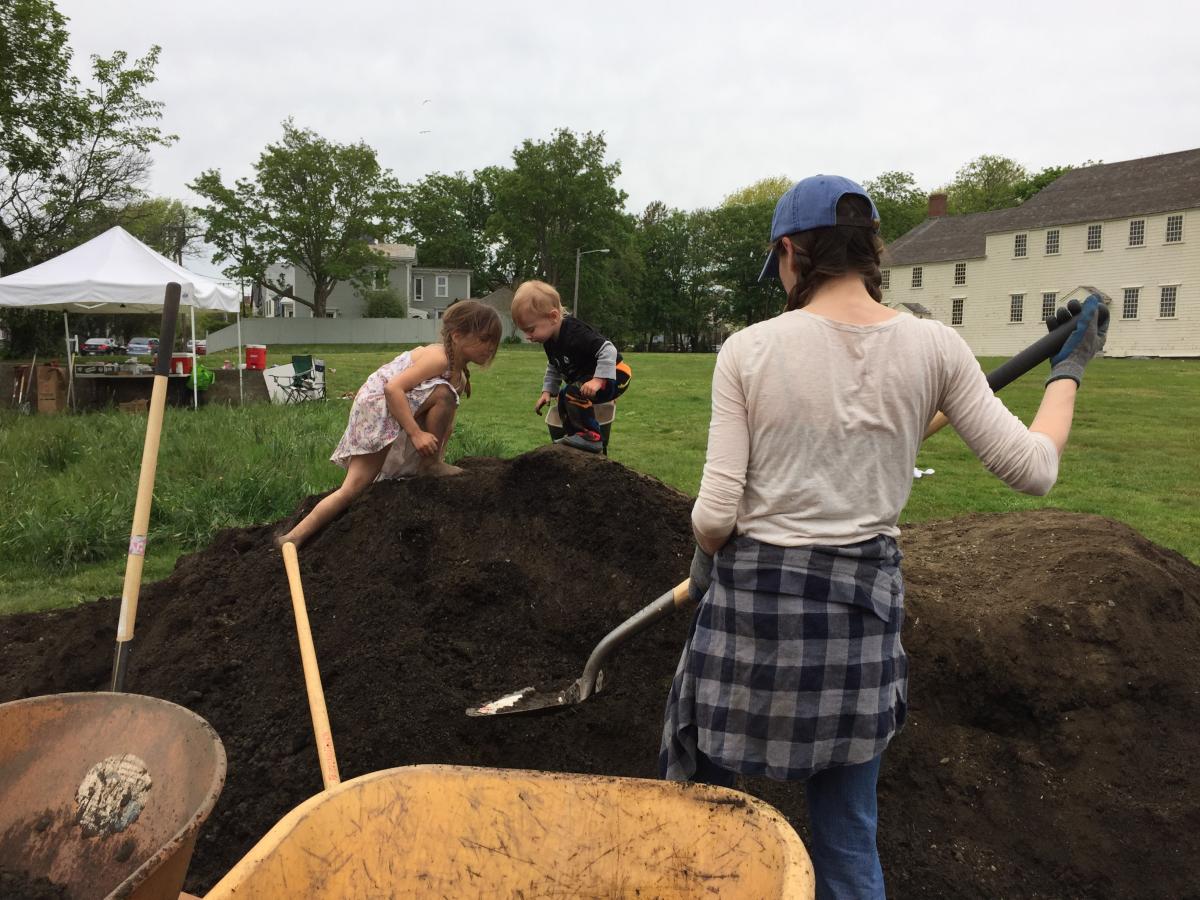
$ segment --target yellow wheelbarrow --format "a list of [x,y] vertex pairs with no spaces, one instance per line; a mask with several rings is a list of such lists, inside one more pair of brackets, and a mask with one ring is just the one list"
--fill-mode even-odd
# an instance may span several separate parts
[[151,697],[118,693],[66,693],[0,704],[0,872],[45,890],[47,880],[70,899],[117,898],[136,900],[173,900],[179,896],[198,832],[223,788],[227,760],[219,738],[203,719],[177,705]]
[[752,797],[721,788],[638,779],[434,765],[386,769],[336,785],[292,810],[207,894],[205,900],[272,897],[337,898],[377,897],[668,898],[811,898],[814,890],[811,865],[799,837],[777,811]]

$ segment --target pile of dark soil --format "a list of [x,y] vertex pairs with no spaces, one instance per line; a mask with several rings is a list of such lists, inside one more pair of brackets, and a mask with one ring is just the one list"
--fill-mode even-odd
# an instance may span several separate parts
[[[892,897],[1198,897],[1200,846],[1200,677],[1193,660],[1200,637],[1200,569],[1109,519],[1046,511],[952,520],[905,529],[908,612],[905,639],[912,661],[910,722],[885,757],[881,788],[881,851]],[[654,777],[662,710],[688,622],[682,615],[642,635],[612,661],[604,693],[576,707],[549,715],[471,720],[463,708],[522,686],[558,687],[576,677],[594,644],[607,630],[686,576],[691,553],[687,497],[605,459],[548,447],[509,461],[469,460],[463,477],[380,483],[302,552],[301,566],[342,778],[406,764],[435,762]],[[229,757],[229,780],[196,848],[186,888],[201,894],[289,809],[321,789],[286,579],[268,527],[223,532],[207,550],[181,559],[170,578],[143,588],[127,688],[186,705],[207,719],[222,737]],[[110,598],[72,610],[0,619],[0,701],[53,692],[104,688],[109,676],[118,601]],[[803,788],[754,780],[745,787],[780,808],[804,832]]]

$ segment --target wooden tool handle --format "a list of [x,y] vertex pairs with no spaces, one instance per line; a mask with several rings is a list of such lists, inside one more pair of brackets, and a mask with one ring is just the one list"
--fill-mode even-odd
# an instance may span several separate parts
[[690,584],[690,577],[677,585],[672,591],[672,596],[674,607],[678,609],[686,607],[690,602],[689,594]]
[[295,545],[289,541],[282,547],[282,555],[288,579],[300,648],[303,671],[316,741],[323,783],[326,790],[340,783],[340,779],[322,686],[306,608]]
[[[124,580],[117,632],[117,645],[110,688],[114,692],[123,690],[129,643],[133,638],[147,538],[162,426],[166,401],[167,383],[166,370],[156,371],[150,403]],[[181,285],[173,282],[166,285],[161,327],[164,340],[173,340],[174,327],[181,296]]]

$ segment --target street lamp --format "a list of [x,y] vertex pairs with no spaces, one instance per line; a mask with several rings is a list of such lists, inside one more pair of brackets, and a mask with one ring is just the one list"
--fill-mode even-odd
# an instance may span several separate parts
[[607,248],[584,251],[577,248],[574,290],[574,294],[572,310],[572,315],[577,316],[578,299],[579,289],[580,265],[581,256],[593,253],[608,253],[611,251]]

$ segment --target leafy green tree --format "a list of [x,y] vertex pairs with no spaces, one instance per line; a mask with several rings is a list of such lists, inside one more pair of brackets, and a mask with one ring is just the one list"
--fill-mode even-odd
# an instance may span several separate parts
[[774,206],[778,201],[793,185],[793,180],[781,175],[764,178],[730,194],[722,201],[722,206],[755,204],[761,202],[769,202]]
[[[619,162],[605,162],[606,144],[603,134],[577,134],[561,128],[547,141],[526,140],[513,151],[513,168],[494,168],[478,172],[493,200],[487,228],[488,237],[499,245],[495,266],[508,283],[530,278],[544,278],[569,295],[573,288],[576,250],[598,249],[627,243],[631,225],[622,209],[627,195],[614,184],[621,171]],[[587,267],[589,274],[599,271],[604,264],[592,258]]]
[[204,226],[196,210],[176,198],[152,197],[131,202],[121,207],[103,208],[92,217],[80,223],[71,243],[81,243],[115,226],[120,226],[151,248],[179,264],[183,264],[183,257],[200,253]]
[[[1062,175],[1076,167],[1069,165],[1047,167],[1019,182],[1014,187],[1014,194],[1018,202],[1022,203],[1046,187]],[[1082,165],[1095,164],[1090,160]]]
[[918,187],[912,173],[900,171],[885,171],[875,178],[864,182],[863,186],[877,207],[881,219],[880,231],[882,239],[889,243],[906,233],[925,219],[927,211],[927,200],[925,192]]
[[[342,144],[332,142],[289,121],[284,121],[282,141],[267,146],[255,164],[255,179],[238,179],[231,188],[225,185],[218,170],[205,170],[189,187],[209,202],[198,210],[207,225],[205,240],[215,248],[214,261],[228,264],[224,270],[227,277],[255,282],[312,309],[314,317],[324,318],[328,297],[339,282],[356,278],[379,264],[379,255],[370,245],[370,239],[394,236],[398,229],[399,182],[378,163],[375,151],[364,143]],[[294,287],[271,278],[272,268],[292,264],[305,273],[314,285],[312,297],[296,296]]]
[[988,211],[1016,206],[1019,200],[1017,187],[1029,178],[1029,174],[1023,166],[1013,160],[1003,156],[984,154],[971,161],[957,171],[954,181],[947,188],[949,214],[961,214]]
[[416,183],[404,186],[400,191],[399,204],[403,218],[398,239],[417,246],[419,264],[472,269],[475,283],[488,285],[491,259],[490,246],[484,235],[491,210],[490,196],[485,181],[458,172],[450,175],[435,172]]
[[720,207],[709,212],[705,220],[703,247],[711,265],[712,281],[720,293],[719,308],[723,317],[729,321],[747,325],[775,315],[782,309],[783,297],[775,282],[759,283],[758,279],[767,254],[771,221],[776,201],[761,200],[755,203]]
[[0,168],[7,172],[46,172],[58,162],[62,149],[81,133],[85,110],[81,107],[77,93],[78,83],[69,73],[71,55],[65,18],[49,0],[5,0],[0,6]]

